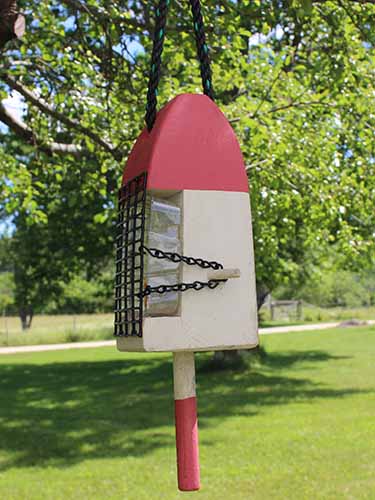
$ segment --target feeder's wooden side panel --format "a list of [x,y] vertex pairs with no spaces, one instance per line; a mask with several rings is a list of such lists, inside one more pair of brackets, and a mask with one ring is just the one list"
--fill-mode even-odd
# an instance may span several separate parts
[[[183,224],[183,246],[185,255],[194,255],[222,263],[225,269],[238,268],[241,274],[240,278],[230,280],[213,290],[203,290],[202,299],[197,291],[195,299],[191,293],[182,298],[182,317],[185,332],[192,345],[199,347],[212,346],[216,349],[225,348],[252,347],[258,344],[256,291],[250,205],[249,193],[210,191],[183,191],[183,206],[185,217]],[[191,266],[183,266],[183,282],[190,282],[207,275],[207,271]]]
[[[144,318],[144,339],[118,339],[119,350],[174,351],[190,351],[248,348],[258,345],[256,295],[254,262],[249,197],[247,193],[208,191],[192,191],[188,190],[183,192],[183,254],[218,261],[226,268],[240,269],[240,278],[232,279],[212,290],[189,291],[181,294],[181,317],[155,318]],[[183,266],[182,282],[207,281],[208,271],[195,266]]]

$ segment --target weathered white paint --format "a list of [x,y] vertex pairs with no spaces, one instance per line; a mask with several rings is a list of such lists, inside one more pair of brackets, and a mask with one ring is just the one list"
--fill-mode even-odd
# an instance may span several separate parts
[[[144,318],[143,338],[118,338],[117,343],[118,349],[124,351],[195,351],[249,348],[258,345],[256,290],[249,195],[245,193],[216,191],[193,191],[187,190],[182,192],[183,215],[182,230],[183,254],[221,262],[225,269],[240,269],[240,278],[227,281],[213,290],[205,289],[198,291],[191,290],[181,294],[180,316],[170,317]],[[196,266],[182,265],[182,282],[207,281],[207,271]]]
[[173,364],[174,386],[174,399],[179,400],[194,397],[196,396],[195,367],[194,352],[177,352],[173,353]]

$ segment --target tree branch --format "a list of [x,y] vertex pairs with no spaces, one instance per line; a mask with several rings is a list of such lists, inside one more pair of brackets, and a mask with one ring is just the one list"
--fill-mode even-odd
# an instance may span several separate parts
[[[348,7],[345,3],[340,0],[338,0],[339,5],[340,5],[347,14],[350,19],[355,27],[359,32],[363,40],[366,41],[368,40],[368,33],[364,30],[362,26],[355,17],[352,10],[348,8]],[[375,4],[375,0],[374,0],[374,4]]]
[[[154,29],[153,23],[148,20],[141,22],[135,19],[132,19],[124,15],[112,16],[103,9],[99,10],[91,5],[89,6],[79,0],[63,0],[63,3],[80,12],[88,15],[93,19],[105,25],[109,23],[114,24],[123,23],[134,29],[141,31],[147,31],[152,34]],[[191,30],[190,26],[171,25],[167,27],[171,31],[185,32]],[[206,28],[208,32],[211,29]]]
[[90,129],[80,124],[77,120],[70,118],[64,114],[59,112],[43,99],[38,96],[32,91],[27,88],[22,84],[18,82],[12,77],[6,74],[2,74],[1,77],[7,85],[21,94],[28,101],[39,109],[44,113],[54,118],[64,124],[70,129],[73,129],[82,133],[88,137],[112,155],[116,160],[121,161],[123,154],[111,144]]
[[34,132],[23,122],[19,120],[8,111],[0,100],[0,121],[6,125],[20,138],[25,142],[34,146],[51,156],[53,153],[60,154],[70,154],[79,156],[84,152],[80,145],[58,143],[54,142],[46,143],[40,140]]
[[[355,3],[359,4],[364,5],[368,4],[375,5],[375,0],[350,0],[350,3]],[[317,3],[315,4],[321,3],[325,3],[329,0],[313,0],[313,3]]]
[[[292,101],[290,103],[271,108],[262,114],[269,114],[274,113],[295,107],[321,106],[328,107],[336,107],[336,104],[320,101]],[[230,119],[229,122],[232,123],[240,122],[242,118],[237,116],[236,118]],[[249,115],[246,115],[246,117],[250,117],[252,119],[257,118],[255,117],[259,114],[256,112]]]
[[287,109],[294,107],[317,106],[332,107],[336,107],[336,105],[332,103],[320,101],[300,101],[296,102],[293,102],[283,105],[276,107],[274,107],[267,111],[268,114],[273,113]]
[[95,20],[105,24],[110,23],[115,23],[124,22],[134,29],[138,29],[143,30],[147,29],[149,31],[153,29],[149,26],[145,23],[141,23],[134,19],[129,18],[124,16],[112,17],[104,11],[104,9],[99,10],[95,8],[91,5],[89,7],[84,3],[79,0],[62,0],[65,4],[72,8],[88,15]]

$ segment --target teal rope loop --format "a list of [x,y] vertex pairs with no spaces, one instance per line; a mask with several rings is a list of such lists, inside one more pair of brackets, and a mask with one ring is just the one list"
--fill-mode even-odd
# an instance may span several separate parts
[[[170,0],[160,0],[155,12],[155,23],[154,40],[151,61],[151,67],[148,86],[146,112],[145,119],[148,131],[151,132],[156,119],[157,109],[158,86],[160,81],[161,58],[164,44],[166,21]],[[214,94],[212,82],[212,75],[209,57],[209,49],[206,40],[200,2],[199,0],[189,0],[193,19],[193,24],[197,50],[203,89],[204,94],[214,100]]]

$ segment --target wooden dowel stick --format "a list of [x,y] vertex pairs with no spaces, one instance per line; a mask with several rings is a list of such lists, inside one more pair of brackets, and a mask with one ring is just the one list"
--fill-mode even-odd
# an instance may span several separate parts
[[200,489],[200,474],[199,459],[198,436],[197,407],[195,383],[195,373],[194,352],[174,352],[173,357],[174,385],[175,413],[176,439],[177,459],[178,481],[178,486],[181,491],[193,491]]
[[217,270],[209,270],[207,275],[209,280],[216,280],[214,279],[220,280],[224,280],[240,278],[241,277],[241,273],[239,269],[221,269]]

